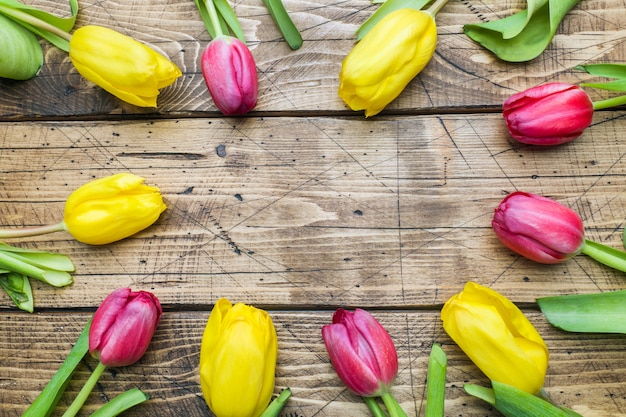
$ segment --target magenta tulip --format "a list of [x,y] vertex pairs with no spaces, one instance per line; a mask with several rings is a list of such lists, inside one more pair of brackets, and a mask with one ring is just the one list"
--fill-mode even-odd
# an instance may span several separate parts
[[338,309],[333,316],[332,324],[323,326],[322,335],[331,361],[339,377],[348,388],[358,395],[365,397],[381,396],[389,391],[398,371],[398,361],[396,349],[390,336],[381,324],[367,311],[360,309],[350,312],[343,309]]
[[524,192],[514,192],[503,199],[496,209],[492,224],[493,229],[501,242],[511,250],[531,260],[546,264],[553,264],[562,262],[582,252],[585,246],[583,223],[578,214],[569,208],[551,199]]
[[159,300],[152,293],[144,291],[133,292],[130,288],[120,288],[108,295],[96,311],[93,317],[89,333],[89,352],[105,366],[128,366],[139,360],[146,352],[161,316],[162,310]]
[[593,104],[587,93],[579,87],[574,85],[554,82],[537,86],[513,95],[503,103],[503,113],[509,132],[514,139],[526,144],[547,146],[562,144],[573,140],[580,136],[587,127],[591,124],[594,111]]
[[255,61],[248,47],[239,39],[228,36],[220,36],[210,42],[204,51],[201,61],[201,67],[205,81],[215,104],[224,115],[241,115],[247,113],[257,105],[258,83]]

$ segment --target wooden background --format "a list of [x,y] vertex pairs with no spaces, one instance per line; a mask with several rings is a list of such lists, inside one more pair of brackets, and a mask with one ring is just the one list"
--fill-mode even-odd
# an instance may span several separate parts
[[[68,254],[77,266],[73,285],[59,290],[33,281],[36,313],[19,312],[5,295],[0,294],[0,416],[19,416],[31,403],[63,361],[90,315],[109,292],[123,286],[154,292],[166,310],[147,355],[134,366],[106,371],[81,415],[87,415],[125,389],[138,386],[153,398],[125,414],[129,416],[211,416],[199,388],[198,359],[202,332],[214,302],[221,296],[269,310],[280,339],[275,393],[288,386],[294,392],[281,417],[368,416],[365,404],[342,385],[330,364],[319,332],[337,307],[369,309],[390,331],[399,352],[400,372],[392,391],[410,417],[424,414],[426,364],[432,343],[441,343],[449,359],[445,416],[499,416],[498,412],[464,393],[463,383],[487,385],[488,381],[447,336],[440,325],[439,311],[443,303],[471,280],[495,289],[521,306],[546,340],[551,354],[545,389],[556,402],[587,416],[626,416],[626,340],[623,335],[571,334],[552,328],[537,309],[536,297],[626,289],[626,277],[581,255],[558,266],[539,265],[516,256],[500,244],[489,227],[494,209],[505,195],[517,189],[551,197],[576,210],[584,220],[587,238],[619,248],[626,215],[626,127],[623,110],[597,111],[592,126],[576,142],[546,149],[522,145],[509,139],[500,112],[501,103],[513,93],[547,81],[582,82],[591,78],[572,67],[585,63],[626,62],[626,9],[622,0],[583,0],[566,16],[549,48],[539,58],[524,64],[502,63],[462,34],[463,24],[502,18],[525,7],[523,0],[450,1],[437,16],[439,43],[431,63],[383,113],[370,119],[348,109],[336,94],[341,61],[353,46],[355,29],[378,7],[365,0],[284,1],[304,39],[302,49],[291,51],[274,26],[261,0],[242,0],[234,4],[259,71],[259,104],[247,117],[225,118],[215,109],[202,77],[198,58],[210,40],[192,0],[81,0],[77,25],[105,25],[140,40],[172,58],[184,75],[160,94],[157,109],[141,109],[120,101],[78,75],[66,54],[43,41],[46,63],[37,78],[27,81],[0,80],[0,227],[20,227],[60,222],[66,197],[87,181],[120,172],[134,172],[161,189],[169,208],[151,228],[123,241],[97,248],[79,243],[63,232],[6,243]],[[96,362],[86,357],[58,407],[61,416]],[[55,0],[26,2],[63,16],[69,14],[69,6]],[[587,89],[593,100],[609,96]]]

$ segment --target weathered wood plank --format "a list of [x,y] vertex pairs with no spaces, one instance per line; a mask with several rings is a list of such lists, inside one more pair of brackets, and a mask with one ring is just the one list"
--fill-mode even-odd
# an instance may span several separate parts
[[[0,227],[17,227],[56,223],[62,220],[64,201],[73,190],[89,180],[122,171],[145,176],[149,184],[160,187],[169,208],[154,226],[134,237],[105,247],[92,247],[75,242],[66,232],[14,241],[10,243],[67,253],[77,265],[74,286],[58,290],[36,283],[37,305],[43,308],[95,307],[107,293],[121,285],[153,289],[166,304],[209,305],[218,295],[264,305],[336,306],[341,304],[371,306],[440,305],[468,280],[476,280],[509,294],[516,302],[533,302],[536,297],[555,294],[623,289],[625,276],[582,256],[557,266],[539,265],[516,256],[498,242],[489,225],[495,208],[507,192],[522,190],[552,197],[577,211],[583,219],[589,238],[620,248],[624,218],[626,174],[623,113],[598,111],[593,126],[575,142],[548,150],[519,145],[508,140],[501,115],[472,115],[389,117],[372,124],[351,118],[277,118],[165,120],[161,121],[4,123],[0,127]],[[217,146],[224,145],[225,156],[216,153]],[[12,305],[4,295],[2,305]]]
[[[517,0],[477,2],[449,2],[437,17],[439,38],[436,55],[421,75],[408,86],[400,98],[388,107],[388,111],[412,111],[429,112],[438,108],[497,108],[512,93],[546,81],[578,82],[590,77],[571,68],[577,65],[592,62],[625,62],[626,47],[622,40],[626,34],[626,12],[620,0],[584,0],[565,17],[552,44],[542,55],[529,63],[511,64],[499,61],[463,34],[463,25],[507,16],[523,7],[525,2]],[[108,26],[137,39],[166,54],[181,68],[183,75],[174,85],[162,90],[158,110],[138,108],[120,101],[82,78],[73,67],[66,54],[44,42],[45,64],[37,78],[23,82],[0,80],[0,118],[72,116],[96,116],[130,114],[208,115],[217,114],[203,80],[199,64],[202,51],[210,40],[193,2],[176,0],[130,1],[106,1],[81,0],[77,26],[92,24]],[[342,60],[354,44],[354,31],[377,8],[367,0],[305,2],[290,0],[284,2],[305,39],[301,50],[291,51],[282,39],[261,2],[247,0],[235,3],[235,10],[240,19],[259,71],[259,95],[258,112],[323,112],[349,110],[337,95],[338,77]],[[33,0],[28,3],[61,15],[69,13],[69,8],[53,0]]]
[[[209,311],[165,313],[149,349],[143,359],[133,366],[106,370],[81,415],[86,415],[124,390],[139,387],[151,396],[151,400],[124,414],[128,416],[206,416],[211,415],[204,402],[199,385],[198,366],[201,337]],[[567,406],[586,416],[626,416],[626,383],[623,376],[626,371],[626,348],[623,335],[585,335],[565,333],[550,327],[539,313],[528,311],[528,315],[546,341],[551,353],[551,357],[545,389],[557,404]],[[360,399],[345,388],[330,365],[320,334],[321,326],[330,322],[333,312],[291,311],[270,311],[277,329],[279,344],[276,391],[288,386],[293,394],[281,416],[368,416],[369,412]],[[487,386],[488,380],[443,332],[437,311],[403,311],[394,312],[374,311],[375,315],[388,330],[397,346],[400,370],[392,391],[409,416],[423,415],[424,409],[427,360],[433,343],[441,343],[449,359],[446,395],[446,416],[499,416],[496,411],[464,393],[462,384],[473,383]],[[0,387],[0,414],[7,417],[20,415],[41,390],[63,361],[87,319],[87,313],[67,314],[39,314],[1,313],[0,318]],[[88,356],[79,367],[59,405],[59,411],[67,407],[97,362]]]

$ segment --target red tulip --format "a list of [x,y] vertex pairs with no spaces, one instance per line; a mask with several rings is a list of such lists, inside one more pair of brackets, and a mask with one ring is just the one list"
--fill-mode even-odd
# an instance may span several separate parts
[[161,316],[162,310],[159,300],[152,293],[144,291],[133,292],[130,288],[120,288],[108,295],[96,311],[93,317],[89,333],[89,352],[105,366],[128,366],[139,360],[146,352]]
[[257,105],[258,83],[255,61],[248,47],[239,39],[228,36],[220,36],[211,41],[204,51],[201,61],[202,72],[206,83],[215,104],[224,115],[239,115],[247,113]]
[[582,252],[585,245],[584,233],[582,220],[576,212],[551,199],[524,192],[514,192],[503,199],[496,209],[492,224],[493,229],[501,242],[511,250],[531,260],[546,264],[553,264],[562,262]]
[[339,377],[349,389],[358,395],[365,397],[381,396],[389,391],[398,371],[398,361],[397,354],[393,341],[382,325],[367,311],[360,309],[350,312],[343,309],[338,309],[333,316],[332,324],[323,326],[322,335],[331,361]]
[[549,83],[534,87],[514,95],[505,101],[503,105],[503,114],[509,131],[512,137],[523,143],[534,145],[556,145],[572,141],[581,135],[586,128],[591,124],[594,111],[592,101],[586,92],[577,86],[564,83]]

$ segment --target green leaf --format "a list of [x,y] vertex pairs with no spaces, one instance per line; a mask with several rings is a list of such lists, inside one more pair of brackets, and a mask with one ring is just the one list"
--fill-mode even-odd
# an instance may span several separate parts
[[528,393],[517,388],[491,380],[492,386],[492,390],[472,384],[467,384],[463,387],[467,393],[483,400],[492,405],[506,417],[570,417],[575,414],[560,408],[534,395]]
[[551,324],[566,331],[575,332],[616,333],[626,333],[626,290],[591,294],[583,294],[547,297],[537,299],[538,304],[546,318]]
[[617,79],[612,81],[599,83],[582,83],[579,85],[583,86],[621,92],[626,91],[626,64],[612,64],[609,63],[605,64],[592,64],[576,66],[574,69],[584,71],[591,75],[600,77],[613,78]]
[[404,8],[409,8],[417,10],[421,10],[425,6],[433,0],[386,0],[359,28],[356,33],[357,35],[357,41],[361,40],[382,18],[394,11]]
[[263,0],[263,1],[273,20],[281,32],[286,41],[292,50],[298,50],[302,45],[303,41],[300,33],[287,12],[281,0]]
[[12,272],[0,276],[0,285],[7,293],[19,309],[32,313],[34,310],[34,305],[32,291],[28,277],[23,275]]
[[89,416],[92,417],[114,417],[131,408],[149,399],[149,396],[137,388],[133,388],[115,397]]
[[69,257],[65,255],[30,249],[20,248],[8,245],[0,242],[0,251],[12,252],[31,263],[43,268],[61,270],[59,271],[73,272],[75,268]]
[[523,62],[532,60],[541,54],[551,42],[560,23],[566,15],[580,0],[529,0],[527,8],[513,15],[498,20],[477,24],[468,24],[463,27],[466,35],[492,52],[500,59],[510,62]]
[[[21,11],[49,24],[65,32],[70,32],[74,27],[78,11],[78,0],[69,0],[71,16],[63,18],[54,15],[41,10],[34,7],[23,4],[15,0],[0,0],[0,5],[12,9]],[[31,24],[16,19],[3,12],[6,15],[21,24],[32,32],[40,36],[64,51],[69,52],[69,42],[63,38],[46,30],[41,29]]]
[[51,415],[58,402],[65,390],[75,369],[88,351],[89,347],[89,330],[92,318],[90,318],[78,339],[64,362],[43,390],[27,410],[23,413],[21,417],[47,417]]
[[43,52],[38,40],[34,34],[19,24],[1,14],[0,15],[0,77],[16,80],[26,80],[35,77],[43,65]]
[[445,353],[438,344],[434,343],[432,347],[429,359],[427,374],[427,395],[425,417],[444,417],[445,388],[447,367],[447,357]]
[[8,270],[28,276],[40,280],[56,287],[66,286],[72,283],[72,276],[67,272],[62,270],[60,271],[48,268],[37,264],[37,262],[32,262],[28,257],[9,251],[4,251],[0,250],[0,268]]
[[230,35],[230,33],[245,43],[245,36],[238,20],[232,8],[226,0],[194,0],[207,30],[213,39],[223,35]]

